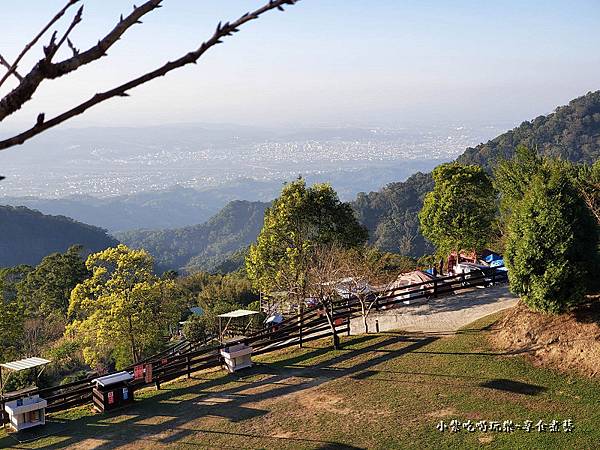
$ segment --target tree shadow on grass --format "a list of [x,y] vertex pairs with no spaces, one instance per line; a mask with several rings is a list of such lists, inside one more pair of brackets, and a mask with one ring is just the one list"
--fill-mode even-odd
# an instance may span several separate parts
[[[323,347],[318,347],[307,345],[305,344],[303,348],[306,352],[295,356],[282,359],[277,361],[271,362],[264,367],[278,368],[288,366],[299,365],[300,363],[308,361],[312,359],[321,357],[332,352],[331,346]],[[352,346],[345,345],[337,352],[356,352],[358,349],[354,347],[358,344],[371,343],[371,346],[375,345],[375,341],[380,340],[382,336],[374,335],[364,335],[351,339]]]
[[[235,424],[265,415],[271,411],[256,406],[257,402],[280,397],[318,386],[328,381],[342,377],[357,374],[374,366],[410,353],[435,341],[437,337],[419,337],[396,335],[367,336],[359,342],[366,345],[352,351],[332,352],[326,348],[315,348],[299,356],[295,356],[271,365],[260,364],[244,372],[242,376],[235,374],[193,380],[190,386],[165,385],[165,389],[147,393],[130,407],[102,415],[96,414],[72,420],[53,419],[47,426],[47,434],[54,434],[54,443],[37,441],[37,448],[66,448],[77,444],[100,450],[106,450],[127,445],[178,445],[223,447],[223,443],[250,448],[276,447],[285,441],[289,445],[307,445],[322,449],[355,448],[343,443],[255,433],[241,433]],[[313,365],[298,366],[301,362],[318,357],[326,357],[330,351],[332,357]],[[346,367],[338,367],[343,363],[366,354],[374,354],[374,356]],[[0,448],[15,446],[16,442],[10,437],[0,439]],[[399,344],[403,347],[390,349],[385,347]]]
[[525,395],[534,396],[544,392],[548,389],[545,387],[527,383],[506,379],[493,379],[479,384],[479,386],[492,389]]
[[[506,379],[491,379],[481,376],[439,373],[381,370],[366,370],[351,377],[357,380],[368,380],[376,382],[387,382],[396,384],[400,383],[421,385],[426,384],[430,384],[437,387],[446,386],[450,388],[463,387],[481,387],[524,395],[535,396],[547,391],[547,387]],[[409,375],[408,379],[390,378],[386,378],[385,375]],[[433,379],[430,381],[423,381],[429,378]]]

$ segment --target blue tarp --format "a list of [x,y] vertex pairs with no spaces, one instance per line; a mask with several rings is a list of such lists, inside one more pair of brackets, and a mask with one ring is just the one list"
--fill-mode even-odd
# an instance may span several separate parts
[[502,256],[495,253],[491,253],[491,254],[485,257],[484,260],[489,263],[491,263],[495,261],[501,260],[503,259]]
[[204,314],[203,308],[198,306],[194,307],[190,307],[189,310],[192,314],[193,315],[200,316]]
[[500,259],[497,259],[490,262],[490,267],[503,267],[504,265],[504,261],[501,257]]
[[279,324],[284,320],[283,316],[280,314],[274,314],[266,319],[264,323],[268,325],[272,325]]

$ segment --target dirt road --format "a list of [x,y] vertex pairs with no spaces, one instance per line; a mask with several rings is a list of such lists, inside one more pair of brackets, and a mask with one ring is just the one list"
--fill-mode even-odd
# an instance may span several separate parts
[[[476,320],[493,313],[514,306],[519,299],[510,293],[506,285],[482,289],[475,289],[469,292],[456,295],[430,299],[420,304],[406,305],[384,311],[372,311],[368,317],[369,331],[374,332],[378,325],[379,331],[402,330],[412,332],[439,333],[452,333],[464,326]],[[351,334],[360,334],[364,333],[363,317],[358,317],[351,320]]]

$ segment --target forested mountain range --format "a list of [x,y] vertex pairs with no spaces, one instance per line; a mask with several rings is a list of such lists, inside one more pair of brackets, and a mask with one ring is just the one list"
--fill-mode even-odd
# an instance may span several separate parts
[[[79,221],[96,225],[115,233],[143,228],[155,230],[173,228],[180,228],[205,222],[227,205],[230,201],[241,200],[269,202],[278,195],[284,182],[293,180],[298,174],[286,178],[257,180],[248,178],[239,178],[208,187],[198,188],[177,185],[164,189],[152,190],[119,195],[100,197],[79,194],[56,198],[47,198],[32,196],[4,196],[0,201],[4,205],[23,206],[40,211],[45,214],[67,216]],[[400,161],[373,163],[373,167],[359,169],[351,171],[345,170],[304,175],[308,183],[323,182],[330,182],[343,200],[352,200],[360,190],[378,189],[384,182],[404,179],[419,170],[428,170],[435,166],[435,161],[407,161]]]
[[[229,270],[238,267],[243,260],[243,249],[255,240],[262,226],[264,212],[269,202],[233,201],[207,221],[198,225],[154,231],[140,230],[118,233],[117,237],[125,243],[134,247],[143,247],[156,257],[159,269],[178,269]],[[600,155],[600,90],[575,99],[546,116],[540,116],[473,148],[468,148],[457,160],[463,163],[479,164],[490,170],[499,159],[510,157],[519,144],[537,149],[540,154],[588,163],[596,161]],[[419,232],[417,214],[427,193],[433,188],[431,174],[418,172],[403,182],[390,183],[378,191],[358,194],[352,205],[360,222],[369,230],[371,243],[381,249],[418,257],[433,250]],[[2,232],[0,239],[0,265],[13,265],[19,263],[35,263],[48,253],[65,250],[70,245],[79,243],[91,250],[98,250],[117,243],[101,229],[79,223],[64,217],[46,216],[26,208],[1,207],[0,212],[0,225]],[[147,210],[155,216],[175,215],[182,206],[176,201],[169,207],[171,197],[179,192],[187,202],[194,194],[182,188],[166,196],[163,200],[149,206]],[[211,211],[198,208],[198,222],[202,222]],[[144,201],[143,194],[135,201]]]
[[500,159],[510,158],[517,146],[523,145],[536,150],[543,155],[560,158],[574,162],[591,163],[597,160],[600,155],[600,91],[594,91],[570,101],[568,105],[558,107],[554,112],[546,116],[540,116],[531,121],[524,122],[518,127],[474,148],[469,148],[458,158],[459,162],[467,164],[477,164],[489,168]]
[[[540,116],[473,148],[469,148],[456,160],[465,164],[478,164],[490,170],[498,160],[511,157],[518,146],[523,145],[537,150],[539,154],[582,163],[592,163],[600,157],[600,91],[595,91],[571,101],[568,105],[559,107],[552,113],[546,116]],[[359,194],[353,205],[361,222],[368,228],[370,235],[370,242],[383,250],[397,252],[417,257],[431,250],[431,246],[426,242],[419,231],[417,213],[421,209],[424,197],[433,187],[433,181],[430,173],[426,174],[418,173],[403,182],[390,183],[380,190],[366,194]]]
[[[262,225],[262,215],[267,204],[259,202],[232,202],[208,222],[201,225],[172,230],[156,231],[135,231],[116,235],[125,243],[145,248],[155,256],[164,268],[180,268],[185,266],[214,270],[224,261],[226,267],[239,267],[241,258],[234,263],[227,260],[232,253],[245,247],[254,241]],[[515,148],[521,144],[534,148],[544,155],[562,158],[577,162],[594,162],[600,155],[600,91],[589,93],[572,101],[568,105],[559,107],[552,114],[538,117],[473,148],[468,148],[457,160],[463,163],[478,164],[490,169],[498,159],[511,157]],[[360,222],[369,229],[370,243],[385,251],[390,251],[418,257],[432,251],[432,247],[420,234],[417,214],[422,206],[424,197],[433,187],[432,174],[418,172],[405,181],[390,183],[378,191],[358,194],[352,205]]]
[[88,195],[72,196],[61,198],[17,197],[4,197],[1,201],[6,205],[23,206],[38,210],[46,214],[64,215],[86,223],[94,224],[115,233],[142,228],[154,230],[183,227],[203,223],[216,214],[231,201],[238,200],[270,201],[281,189],[282,181],[235,180],[237,181],[201,190],[182,186],[174,186],[166,190],[142,192],[133,194],[105,197],[96,197]]
[[433,187],[433,181],[430,174],[424,174],[419,172],[403,182],[390,183],[377,192],[359,193],[352,205],[360,222],[369,230],[369,242],[381,250],[397,252],[403,254],[417,257],[431,252],[432,247],[419,232],[419,226],[418,213],[422,206],[424,197]]
[[175,269],[180,270],[185,269],[189,270],[198,269],[214,271],[230,257],[236,258],[234,253],[251,244],[256,238],[263,224],[264,213],[269,204],[264,202],[234,201],[228,204],[217,214],[203,224],[181,228],[156,231],[148,230],[141,230],[125,232],[116,234],[120,241],[131,247],[138,248],[144,248],[154,256],[159,270]]
[[54,252],[64,252],[71,246],[77,244],[82,245],[87,252],[95,252],[117,244],[116,240],[108,235],[105,230],[94,226],[84,224],[63,216],[51,216],[23,207],[0,206],[0,267],[7,267],[22,264],[28,264],[33,265],[39,263],[42,258]]

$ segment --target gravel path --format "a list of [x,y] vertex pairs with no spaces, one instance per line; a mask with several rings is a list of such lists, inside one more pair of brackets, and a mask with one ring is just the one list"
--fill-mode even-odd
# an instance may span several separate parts
[[[419,304],[401,306],[385,311],[372,311],[368,317],[369,331],[374,332],[378,323],[379,331],[401,330],[411,332],[438,333],[451,333],[472,322],[488,315],[513,306],[518,302],[518,298],[509,292],[506,285],[483,289],[478,289],[457,295],[428,300]],[[351,334],[360,334],[365,333],[362,316],[351,320]]]

